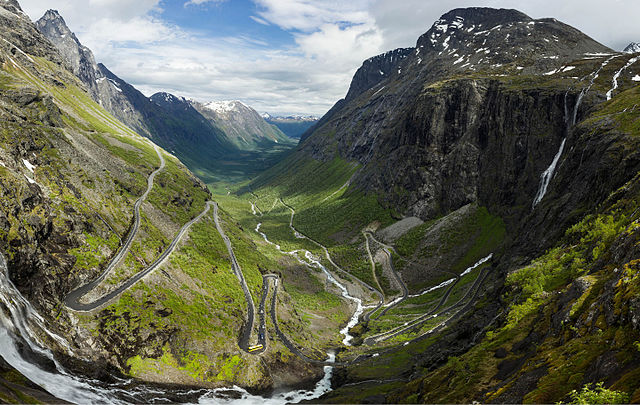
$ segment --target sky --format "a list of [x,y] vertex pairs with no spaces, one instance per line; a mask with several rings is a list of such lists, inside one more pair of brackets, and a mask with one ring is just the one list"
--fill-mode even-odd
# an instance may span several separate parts
[[395,48],[415,46],[416,41],[441,15],[454,8],[476,6],[515,8],[535,18],[554,17],[579,29],[613,49],[620,50],[633,41],[640,42],[640,0],[302,0],[19,0],[24,11],[35,21],[48,9],[57,9],[82,43],[93,51],[97,61],[104,63],[110,70],[148,95],[161,91],[201,101],[239,100],[261,111],[275,115],[296,114],[322,115],[347,92],[353,74],[367,58]]

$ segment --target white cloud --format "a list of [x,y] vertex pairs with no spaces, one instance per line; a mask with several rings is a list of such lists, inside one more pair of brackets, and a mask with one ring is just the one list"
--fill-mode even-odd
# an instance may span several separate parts
[[190,0],[185,3],[185,7],[187,7],[191,5],[200,5],[208,3],[221,3],[227,0]]
[[[278,49],[269,48],[269,38],[260,38],[249,32],[231,37],[222,33],[219,38],[204,37],[183,27],[174,27],[159,19],[161,0],[21,0],[22,6],[32,18],[37,19],[49,8],[57,8],[83,43],[94,51],[97,60],[103,62],[114,72],[148,94],[158,91],[166,91],[203,101],[227,99],[239,99],[261,111],[276,113],[307,113],[322,114],[346,93],[353,74],[365,59],[390,49],[415,45],[417,37],[425,32],[439,16],[455,7],[482,6],[517,8],[535,18],[553,16],[577,27],[605,44],[619,49],[632,40],[640,41],[640,30],[633,17],[640,15],[640,3],[636,0],[613,0],[605,3],[600,0],[482,0],[349,0],[253,0],[257,8],[247,11],[247,17],[260,24],[278,27],[292,35],[292,45]],[[222,0],[182,0],[192,4],[218,3]]]
[[293,29],[311,33],[326,24],[357,24],[372,23],[368,8],[373,0],[352,0],[348,2],[331,0],[253,0],[261,8],[258,13],[261,18],[274,24],[284,29]]
[[271,25],[268,22],[258,17],[251,15],[250,18],[256,22],[263,25]]

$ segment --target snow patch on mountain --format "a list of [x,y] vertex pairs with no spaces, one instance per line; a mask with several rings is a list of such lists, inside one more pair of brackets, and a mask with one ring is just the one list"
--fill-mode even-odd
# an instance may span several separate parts
[[625,48],[623,52],[628,53],[639,53],[640,51],[640,43],[634,42],[632,42]]
[[241,106],[248,108],[246,105],[239,101],[214,101],[203,104],[205,108],[217,113],[226,113],[231,112],[237,110]]

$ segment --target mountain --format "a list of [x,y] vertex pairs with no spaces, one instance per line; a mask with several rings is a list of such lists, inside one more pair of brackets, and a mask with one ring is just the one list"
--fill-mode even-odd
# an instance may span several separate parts
[[62,55],[65,61],[73,73],[82,81],[92,98],[118,119],[133,129],[143,134],[148,134],[148,129],[141,114],[132,104],[126,94],[123,94],[122,81],[111,77],[106,74],[104,67],[97,64],[91,50],[81,44],[75,35],[68,27],[62,16],[55,10],[48,10],[35,24],[38,29],[46,38],[50,40]]
[[571,389],[579,393],[599,383],[634,402],[640,400],[640,385],[631,382],[640,368],[640,358],[633,342],[640,341],[635,299],[637,280],[636,210],[640,192],[637,120],[640,113],[634,106],[639,89],[633,79],[634,56],[617,53],[556,19],[533,19],[517,10],[469,8],[448,11],[418,40],[415,48],[397,50],[366,60],[355,75],[349,91],[302,139],[295,152],[252,182],[246,190],[266,202],[275,195],[295,210],[294,225],[298,232],[325,246],[335,263],[379,291],[392,310],[377,312],[351,330],[369,357],[335,372],[335,389],[323,398],[326,403],[417,403],[523,402],[546,403],[571,400]]
[[636,53],[640,52],[640,43],[632,42],[623,50],[623,52],[628,53]]
[[277,127],[285,134],[289,137],[295,139],[299,139],[306,131],[317,123],[318,118],[313,116],[272,116],[268,114],[262,114],[265,121]]
[[[241,386],[259,393],[294,384],[306,386],[323,377],[323,367],[306,363],[290,353],[283,343],[270,342],[268,354],[252,355],[239,335],[258,341],[259,317],[255,309],[255,334],[252,295],[258,299],[263,289],[263,275],[277,272],[290,280],[296,271],[306,271],[295,259],[256,249],[254,237],[222,207],[213,203],[210,190],[176,157],[122,123],[92,99],[88,86],[75,75],[67,58],[45,38],[14,1],[1,0],[0,5],[0,352],[0,401],[62,403],[154,403],[160,396],[171,402],[196,402],[204,395],[217,395],[213,388]],[[283,321],[280,332],[309,347],[333,339],[294,327],[304,321],[285,288],[293,290],[289,281],[280,283],[279,299],[287,300],[286,306],[275,304]],[[202,129],[211,127],[184,99],[158,94],[147,104],[157,106],[144,113],[170,110],[157,120],[191,116]],[[336,331],[347,305],[333,298],[328,321]],[[319,280],[312,274],[308,285],[294,291],[308,296],[318,291]],[[130,89],[116,81],[123,93]],[[313,349],[307,355],[325,355]],[[190,125],[182,118],[179,125]]]
[[[98,64],[98,75],[117,87],[153,131],[142,137],[91,98],[90,87],[74,74],[72,62],[38,31],[13,0],[0,0],[0,357],[0,402],[132,403],[295,402],[358,403],[640,403],[640,125],[637,56],[613,51],[556,19],[533,19],[516,10],[481,8],[454,9],[444,15],[411,47],[368,58],[355,75],[346,96],[308,130],[292,153],[270,149],[241,150],[235,146],[259,121],[251,110],[236,120],[235,137],[227,137],[211,111],[228,118],[243,107],[231,103],[203,105],[164,92],[146,97]],[[185,158],[209,159],[211,170],[248,173],[241,164],[268,169],[236,189],[205,186],[172,152]],[[211,160],[210,152],[230,154]],[[211,110],[207,119],[198,109]]]
[[228,101],[201,103],[191,101],[192,106],[213,124],[219,127],[225,134],[228,140],[238,148],[244,150],[252,150],[262,145],[268,144],[269,142],[290,144],[293,142],[276,127],[269,124],[252,108],[238,101]]
[[[97,64],[91,51],[80,43],[57,11],[49,10],[36,24],[37,28],[54,44],[72,71],[85,85],[92,98],[119,120],[139,133],[150,138],[159,145],[175,154],[192,170],[207,182],[224,179],[240,180],[269,164],[282,152],[293,146],[292,142],[278,130],[267,124],[249,107],[237,104],[236,108],[220,114],[169,94],[159,93],[148,98],[131,85],[117,76],[102,64]],[[234,170],[230,171],[220,159],[232,159]],[[245,151],[256,152],[256,156]],[[242,142],[242,136],[249,141]]]

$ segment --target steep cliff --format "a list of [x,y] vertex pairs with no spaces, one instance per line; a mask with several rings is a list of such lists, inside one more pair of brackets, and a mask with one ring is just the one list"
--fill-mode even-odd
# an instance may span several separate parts
[[[634,64],[639,61],[630,54],[616,53],[578,31],[554,19],[535,20],[515,10],[457,9],[442,16],[418,41],[416,47],[384,79],[369,81],[367,61],[356,75],[348,97],[340,101],[304,138],[296,153],[252,183],[257,196],[278,193],[297,205],[297,227],[333,248],[338,262],[362,278],[367,270],[354,259],[365,249],[358,234],[371,232],[391,245],[376,245],[364,238],[375,264],[369,279],[373,284],[387,276],[390,285],[378,284],[385,293],[398,297],[386,254],[390,254],[409,291],[397,308],[366,321],[355,329],[371,359],[348,367],[335,380],[336,391],[326,397],[327,402],[420,402],[519,401],[552,402],[567,399],[570,391],[598,381],[637,398],[639,385],[630,382],[638,369],[638,358],[632,343],[639,339],[633,315],[626,315],[632,293],[620,284],[637,273],[633,263],[636,217],[636,175],[640,169]],[[481,268],[465,292],[442,287],[459,281]],[[324,183],[308,179],[312,167],[323,176],[336,173]],[[319,226],[323,218],[342,219],[342,227]],[[606,343],[615,337],[615,349],[606,350]],[[579,353],[588,353],[588,358],[578,364]]]

